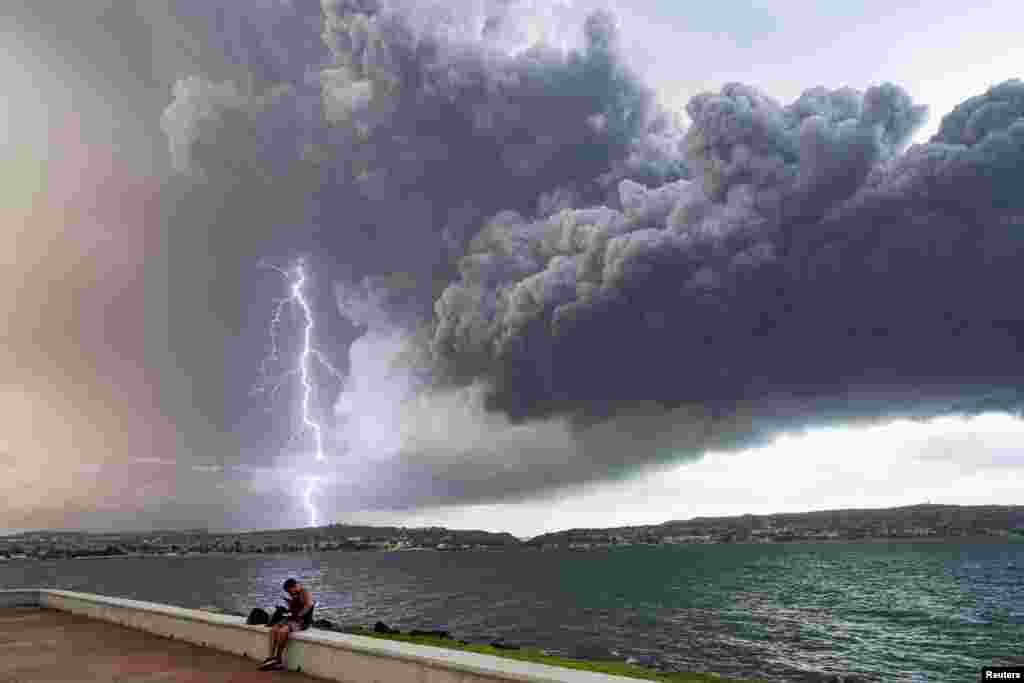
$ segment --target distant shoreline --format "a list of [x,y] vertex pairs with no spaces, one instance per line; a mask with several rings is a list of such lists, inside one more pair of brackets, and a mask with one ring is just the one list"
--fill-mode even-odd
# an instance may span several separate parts
[[876,537],[841,539],[806,539],[802,538],[778,541],[732,541],[728,542],[714,541],[662,543],[644,544],[640,543],[628,544],[596,544],[590,548],[573,548],[566,545],[544,548],[536,546],[529,546],[521,549],[542,551],[569,550],[575,552],[585,552],[597,550],[633,547],[683,547],[712,545],[717,546],[773,546],[796,545],[838,544],[931,543],[972,543],[1017,544],[1024,543],[1024,537],[975,535],[959,537]]
[[1024,536],[1018,539],[1011,536],[981,535],[971,535],[969,536],[956,536],[938,537],[930,536],[912,537],[887,537],[841,538],[830,538],[812,539],[798,538],[790,540],[762,542],[756,541],[716,542],[702,543],[679,543],[673,544],[663,543],[658,545],[761,545],[810,544],[826,543],[830,544],[841,543],[863,543],[867,542],[878,543],[895,542],[930,543],[953,542],[976,542],[981,541],[1001,543],[1007,543],[1024,542]]
[[399,552],[429,550],[451,552],[507,552],[511,550],[588,552],[605,548],[660,545],[835,543],[902,544],[914,543],[1009,544],[1024,542],[1024,506],[960,506],[925,504],[883,509],[839,510],[725,517],[697,517],[648,525],[565,529],[524,539],[505,532],[427,527],[379,527],[336,523],[323,526],[243,532],[212,532],[206,529],[105,533],[46,531],[28,532],[0,538],[0,557],[31,556],[47,559],[77,559],[81,557],[193,557],[197,555],[308,555],[325,552]]
[[[416,550],[446,553],[521,551],[538,552],[593,552],[638,547],[742,546],[771,546],[833,544],[892,544],[919,543],[926,544],[959,543],[1023,544],[1024,537],[983,535],[948,537],[871,537],[855,539],[796,539],[780,541],[686,542],[646,544],[642,543],[622,544],[596,544],[588,548],[574,548],[564,544],[558,547],[520,546],[501,547],[492,549],[440,550],[433,548],[417,548]],[[152,558],[175,559],[191,559],[208,556],[241,558],[296,555],[301,556],[329,554],[344,554],[354,552],[379,553],[398,553],[406,550],[382,549],[363,549],[359,550],[332,550],[281,552],[198,552],[175,554],[149,553],[136,553],[43,558],[31,557],[0,557],[0,562],[29,561],[99,560]]]

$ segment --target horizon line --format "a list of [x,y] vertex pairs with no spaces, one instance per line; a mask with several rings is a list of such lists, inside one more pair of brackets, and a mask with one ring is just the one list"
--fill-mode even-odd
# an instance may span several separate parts
[[699,515],[687,518],[676,518],[653,523],[594,527],[568,527],[550,531],[545,531],[529,536],[518,536],[506,530],[494,531],[483,529],[455,528],[436,525],[416,526],[335,522],[314,527],[289,527],[242,530],[213,530],[199,527],[173,528],[159,528],[143,530],[113,530],[91,531],[76,529],[34,529],[0,532],[0,538],[29,534],[44,533],[100,535],[124,535],[195,532],[213,535],[224,534],[256,534],[260,533],[309,532],[337,527],[367,527],[377,529],[398,529],[416,531],[435,529],[457,532],[481,532],[495,534],[508,534],[519,540],[530,540],[541,536],[576,530],[607,530],[662,526],[667,524],[705,519],[732,519],[781,516],[786,515],[804,515],[831,512],[851,512],[897,510],[918,507],[993,508],[1024,508],[1024,505],[998,504],[969,505],[950,503],[934,503],[928,501],[921,503],[873,508],[835,508],[808,510],[801,512],[778,512],[759,514],[748,513],[728,515]]

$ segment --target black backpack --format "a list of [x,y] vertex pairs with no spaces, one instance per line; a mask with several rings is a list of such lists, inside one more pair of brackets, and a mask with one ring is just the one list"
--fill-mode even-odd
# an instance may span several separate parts
[[288,608],[281,606],[276,606],[274,613],[270,618],[266,625],[273,626],[286,620],[288,612]]
[[270,616],[263,608],[254,608],[250,613],[246,623],[249,625],[267,625],[270,620]]

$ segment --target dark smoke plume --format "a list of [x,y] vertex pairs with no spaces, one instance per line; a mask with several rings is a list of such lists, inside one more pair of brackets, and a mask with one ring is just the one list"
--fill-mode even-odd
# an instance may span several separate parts
[[[670,465],[710,448],[730,449],[764,441],[778,432],[821,424],[996,410],[1019,411],[1023,318],[1013,298],[1021,286],[1022,172],[1024,165],[1024,83],[1009,80],[953,110],[930,143],[904,149],[926,114],[900,87],[888,83],[862,91],[812,88],[788,106],[740,83],[692,98],[686,132],[622,63],[610,14],[592,14],[574,51],[515,47],[524,31],[514,3],[494,2],[475,14],[458,4],[330,0],[321,7],[294,2],[291,35],[275,34],[266,15],[254,14],[242,44],[250,68],[246,79],[200,75],[179,81],[163,120],[175,163],[204,191],[226,195],[224,252],[239,242],[271,248],[316,248],[330,260],[354,263],[346,277],[390,275],[389,306],[354,307],[347,288],[341,312],[367,331],[350,349],[350,378],[338,406],[339,440],[350,453],[374,453],[360,461],[377,486],[343,488],[350,505],[407,506],[514,498]],[[401,323],[411,313],[423,315],[423,326]],[[307,47],[294,53],[284,48],[294,40]]]

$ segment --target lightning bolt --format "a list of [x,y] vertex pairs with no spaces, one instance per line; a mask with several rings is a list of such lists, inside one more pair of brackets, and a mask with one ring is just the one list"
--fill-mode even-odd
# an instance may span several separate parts
[[316,488],[321,481],[320,477],[315,476],[311,476],[307,487],[304,494],[304,503],[309,515],[309,527],[315,527],[319,526],[319,518],[317,509],[313,500],[313,496],[316,492]]
[[[299,258],[289,270],[269,264],[260,264],[278,272],[289,284],[289,296],[277,299],[270,326],[271,352],[261,365],[262,384],[257,386],[257,391],[264,391],[268,383],[268,364],[280,361],[279,334],[285,309],[290,307],[301,312],[303,321],[302,346],[296,367],[282,374],[273,382],[270,392],[272,399],[289,379],[298,376],[302,387],[301,414],[303,429],[292,435],[291,443],[304,431],[313,435],[314,454],[315,462],[320,463],[327,461],[324,446],[324,429],[312,409],[315,390],[313,375],[313,364],[318,364],[338,380],[344,381],[342,373],[330,363],[326,355],[314,346],[315,317],[306,294],[307,275],[305,261]],[[322,479],[316,476],[310,476],[303,498],[309,517],[309,526],[314,527],[319,525],[319,515],[313,498]]]

